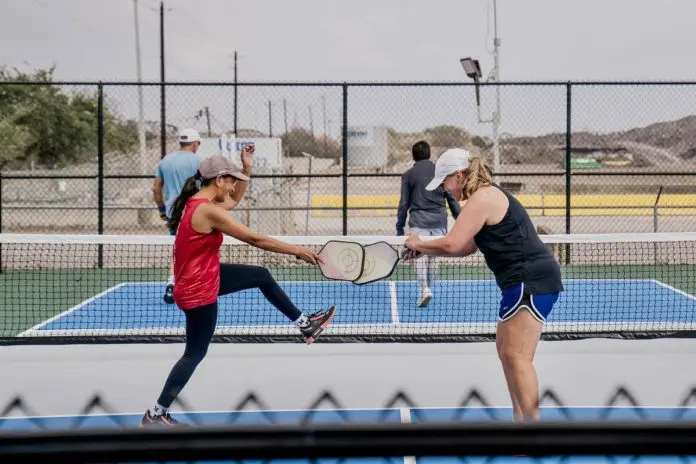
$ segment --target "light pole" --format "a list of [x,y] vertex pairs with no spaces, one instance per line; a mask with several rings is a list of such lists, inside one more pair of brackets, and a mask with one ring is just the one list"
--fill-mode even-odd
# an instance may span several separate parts
[[476,85],[476,91],[478,118],[480,123],[492,123],[493,134],[493,155],[494,173],[498,174],[500,166],[499,133],[501,114],[500,81],[499,50],[501,41],[498,36],[497,23],[497,0],[493,0],[494,10],[494,66],[487,78],[485,82],[495,82],[496,102],[496,108],[490,120],[482,120],[480,112],[480,97],[478,84],[479,80],[482,76],[481,69],[478,61],[469,57],[461,59],[460,63],[468,77],[473,79]]
[[133,0],[134,13],[135,33],[136,68],[137,72],[138,90],[138,132],[139,144],[140,166],[140,172],[145,173],[147,164],[146,155],[146,145],[144,119],[143,86],[142,88],[142,70],[140,44],[139,22],[138,15],[138,0]]

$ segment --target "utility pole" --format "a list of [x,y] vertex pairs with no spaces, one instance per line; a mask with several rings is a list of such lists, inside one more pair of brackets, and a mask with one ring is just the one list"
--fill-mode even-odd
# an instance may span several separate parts
[[234,56],[234,132],[236,138],[238,129],[237,125],[238,123],[238,84],[237,86],[238,80],[238,54],[235,49]]
[[499,83],[500,79],[499,50],[501,41],[498,35],[497,20],[497,0],[493,0],[494,10],[494,79],[496,83],[496,110],[493,116],[493,140],[494,144],[493,148],[494,160],[494,172],[499,173],[500,171],[500,159],[499,136],[499,130],[501,118],[501,108],[500,87]]
[[272,137],[273,135],[272,122],[272,103],[270,99],[268,102],[269,126],[269,137]]
[[287,99],[283,98],[283,104],[284,120],[285,132],[287,135],[288,131],[288,127],[287,112],[287,105],[286,100]]

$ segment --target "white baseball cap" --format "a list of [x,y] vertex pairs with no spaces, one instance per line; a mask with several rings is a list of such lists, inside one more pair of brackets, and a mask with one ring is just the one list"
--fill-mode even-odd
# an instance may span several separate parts
[[188,128],[181,131],[178,137],[180,143],[189,143],[199,141],[199,143],[201,139],[199,134],[196,130]]
[[470,157],[471,156],[469,151],[462,149],[456,148],[447,150],[439,157],[436,163],[434,177],[425,188],[427,191],[432,191],[438,188],[442,183],[446,177],[458,171],[467,169],[469,167]]

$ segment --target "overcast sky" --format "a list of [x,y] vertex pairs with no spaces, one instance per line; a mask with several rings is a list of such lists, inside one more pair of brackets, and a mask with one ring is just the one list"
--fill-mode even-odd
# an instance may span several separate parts
[[[207,81],[232,80],[232,51],[239,50],[239,78],[244,81],[467,81],[457,60],[465,55],[479,58],[485,75],[493,65],[493,0],[166,0],[166,63],[168,81]],[[692,55],[696,40],[696,0],[498,0],[501,81],[591,80],[696,80],[696,61]],[[55,64],[59,80],[136,80],[133,0],[0,0],[0,63],[26,70]],[[413,131],[438,123],[449,123],[489,133],[489,126],[477,125],[473,90],[460,88],[438,89],[358,89],[349,95],[349,114],[353,123],[385,124]],[[654,89],[601,89],[580,91],[573,100],[575,128],[607,131],[696,113],[696,92],[685,87]],[[245,125],[268,130],[267,100],[272,100],[275,127],[284,123],[280,109],[284,97],[288,103],[290,124],[309,125],[309,104],[313,106],[315,125],[321,124],[321,96],[326,96],[328,117],[337,132],[341,99],[340,90],[258,90],[240,90],[240,117]],[[564,128],[565,90],[561,88],[509,89],[503,94],[503,133],[541,133]],[[139,0],[143,80],[159,80],[158,0]],[[201,107],[208,105],[219,126],[229,124],[230,104],[225,91],[214,97],[199,90],[195,95],[181,91],[170,101],[172,119],[182,124]],[[121,110],[130,114],[136,101],[131,88],[112,92]],[[158,90],[146,91],[147,117],[157,118]],[[494,93],[482,94],[483,117],[489,117]]]

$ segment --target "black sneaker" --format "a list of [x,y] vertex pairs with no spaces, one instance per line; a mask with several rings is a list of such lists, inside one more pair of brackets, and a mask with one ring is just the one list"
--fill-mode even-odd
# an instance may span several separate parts
[[335,306],[333,306],[326,310],[315,313],[308,316],[310,323],[308,326],[300,329],[304,338],[306,343],[309,344],[315,342],[322,332],[326,329],[333,319],[335,314]]
[[184,425],[184,424],[172,418],[168,412],[158,416],[151,415],[149,409],[143,417],[141,421],[141,427],[155,427],[162,426],[167,427],[180,426]]
[[174,288],[172,284],[168,284],[166,287],[165,292],[163,298],[164,302],[168,304],[174,304],[173,289]]

